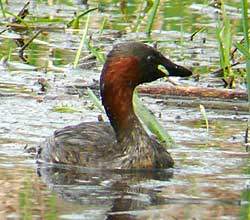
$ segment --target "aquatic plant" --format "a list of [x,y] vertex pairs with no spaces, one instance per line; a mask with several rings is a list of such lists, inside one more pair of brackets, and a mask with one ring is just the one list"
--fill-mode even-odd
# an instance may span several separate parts
[[136,115],[142,120],[146,127],[148,129],[154,134],[156,135],[159,141],[167,146],[168,148],[173,146],[174,142],[174,140],[166,131],[156,118],[147,108],[142,102],[136,92],[135,92],[133,96],[133,102]]
[[249,110],[250,112],[250,55],[249,48],[250,50],[249,39],[249,31],[248,14],[248,1],[246,0],[241,0],[242,8],[242,21],[244,37],[244,47],[239,47],[239,44],[237,45],[240,51],[245,55],[246,59],[246,64],[247,80],[248,96]]
[[19,207],[21,214],[22,219],[32,220],[32,200],[31,202],[32,194],[32,187],[31,182],[27,180],[23,183],[24,185],[23,189],[19,191]]
[[94,93],[90,88],[87,88],[87,92],[89,97],[97,108],[102,112],[105,113],[105,111],[100,101]]
[[224,5],[224,1],[221,1],[221,8],[222,12],[221,19],[221,21],[219,17],[218,22],[218,24],[216,30],[216,34],[219,45],[220,63],[221,68],[223,69],[223,73],[225,82],[227,82],[227,77],[229,77],[231,82],[232,83],[227,83],[227,88],[229,84],[232,84],[232,88],[233,86],[234,80],[234,76],[231,67],[231,57],[232,39],[231,26],[230,21],[226,13],[226,11]]
[[79,47],[78,48],[75,58],[73,66],[75,69],[78,64],[80,57],[82,49],[84,45],[84,43],[86,40],[87,35],[89,26],[90,14],[88,14],[87,17],[84,30],[82,36]]
[[135,24],[132,30],[134,32],[138,32],[139,28],[143,18],[145,15],[146,9],[144,9],[143,4],[144,6],[144,1],[141,1],[141,4],[139,4],[137,15]]
[[97,10],[98,9],[96,6],[95,8],[91,8],[83,12],[78,15],[74,15],[76,16],[69,22],[68,21],[67,27],[71,27],[75,29],[79,29],[80,19],[84,16],[88,14],[93,11]]
[[150,12],[148,19],[147,26],[146,25],[146,30],[145,30],[147,34],[150,34],[152,30],[153,23],[155,19],[157,12],[158,7],[160,3],[160,0],[155,0],[152,7],[149,12]]
[[49,196],[47,201],[45,201],[48,208],[48,209],[45,213],[44,219],[47,220],[53,220],[58,219],[57,206],[57,199],[56,194],[53,194]]
[[[126,0],[121,0],[120,3],[120,10],[123,15],[125,22],[129,25],[128,27],[131,32],[137,32],[141,29],[141,25],[142,23],[147,25],[148,30],[147,30],[149,35],[150,34],[158,6],[158,5],[160,1],[149,0],[143,1],[139,1],[136,10],[131,11],[129,8]],[[135,20],[133,15],[132,17],[132,12],[134,16],[134,14],[136,14],[136,18]],[[155,6],[154,10],[153,6]],[[129,18],[133,18],[133,20],[131,19]]]
[[99,30],[99,34],[101,35],[102,34],[107,23],[108,19],[107,17],[104,17],[103,21]]
[[104,63],[106,59],[104,53],[101,49],[101,48],[96,47],[93,45],[91,40],[89,40],[86,42],[86,46],[91,53],[92,54],[94,55],[98,62],[102,63],[102,64]]
[[[25,180],[23,183],[23,187],[20,189],[18,197],[18,203],[20,211],[20,219],[26,220],[30,220],[34,219],[38,212],[42,217],[42,219],[47,220],[53,220],[58,219],[57,208],[57,199],[56,194],[52,193],[52,194],[45,198],[45,196],[40,194],[40,190],[36,188],[39,183],[35,180],[33,183],[34,179],[31,175],[24,174],[26,175]],[[37,201],[42,208],[41,209],[34,210],[34,199],[36,198],[39,197]]]
[[78,110],[75,108],[65,104],[61,104],[63,105],[58,105],[53,107],[52,111],[54,112],[65,113],[71,113],[80,112],[80,110]]
[[208,119],[205,108],[201,103],[200,105],[199,108],[200,106],[200,111],[204,119],[206,126],[207,134],[209,132],[209,128]]
[[2,0],[0,0],[0,6],[4,19],[6,16],[5,11]]

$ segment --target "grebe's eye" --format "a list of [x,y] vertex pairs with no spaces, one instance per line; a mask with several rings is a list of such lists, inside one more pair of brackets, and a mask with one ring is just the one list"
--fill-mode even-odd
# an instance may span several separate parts
[[147,57],[147,61],[152,62],[154,59],[155,58],[151,55],[150,55],[148,56]]

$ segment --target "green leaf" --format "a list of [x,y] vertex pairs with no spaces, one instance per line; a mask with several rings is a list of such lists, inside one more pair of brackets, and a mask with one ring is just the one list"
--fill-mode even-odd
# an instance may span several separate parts
[[71,113],[80,112],[80,111],[74,108],[67,105],[62,105],[58,106],[54,106],[52,109],[53,112],[66,113]]
[[93,11],[97,10],[98,8],[96,7],[94,8],[92,8],[85,11],[80,14],[75,16],[72,20],[68,22],[67,27],[71,27],[75,29],[79,29],[79,24],[80,18],[88,14]]
[[249,41],[248,34],[249,30],[248,17],[248,0],[241,0],[242,6],[242,18],[243,30],[245,43],[245,47],[249,49]]
[[5,9],[5,13],[10,15],[14,17],[16,17],[14,18],[21,22],[25,27],[26,25],[26,28],[29,28],[28,24],[23,20],[25,19],[23,19],[17,15],[13,14],[13,13],[6,10]]
[[160,3],[160,0],[155,0],[151,9],[150,10],[151,13],[150,13],[147,24],[146,29],[146,33],[149,34],[151,33],[154,20],[156,16],[158,7]]
[[[143,9],[144,13],[148,13],[151,8],[153,7],[154,3],[154,1],[152,0],[147,0],[146,7]],[[142,2],[143,2],[143,1],[142,0]]]
[[100,101],[94,93],[90,88],[87,88],[87,91],[88,95],[92,101],[94,105],[97,105],[95,106],[99,108],[98,109],[104,113],[105,113],[104,109]]
[[224,77],[230,76],[232,73],[230,62],[231,60],[231,55],[232,39],[231,26],[230,21],[226,13],[226,11],[224,5],[224,1],[222,0],[221,2],[222,16],[221,14],[222,20],[218,19],[218,24],[216,30],[216,35],[218,40],[219,46],[220,59],[220,63],[221,67],[223,70]]
[[250,59],[250,54],[248,48],[244,47],[242,44],[238,43],[235,44],[235,45],[240,52],[247,58],[245,59]]
[[89,26],[90,14],[88,14],[86,22],[84,31],[83,32],[80,44],[78,49],[76,55],[73,66],[75,69],[79,61],[82,49],[87,36],[88,28]]
[[0,5],[2,13],[4,18],[6,18],[5,11],[2,0],[0,0]]
[[88,49],[96,58],[100,63],[104,64],[106,59],[104,54],[103,51],[100,50],[102,49],[92,46],[91,41],[88,41],[86,44]]
[[[242,6],[242,20],[244,36],[245,46],[244,48],[246,49],[248,53],[244,53],[246,57],[246,61],[247,79],[248,97],[249,112],[250,110],[250,64],[249,51],[250,47],[249,42],[249,31],[248,8],[248,0],[241,0]],[[245,49],[241,50],[244,51],[244,50]]]
[[168,147],[170,147],[174,144],[174,140],[172,138],[166,131],[158,121],[154,115],[146,108],[139,98],[136,92],[134,92],[133,98],[133,102],[136,115],[139,117],[146,126],[153,134],[157,136],[158,140],[163,143]]

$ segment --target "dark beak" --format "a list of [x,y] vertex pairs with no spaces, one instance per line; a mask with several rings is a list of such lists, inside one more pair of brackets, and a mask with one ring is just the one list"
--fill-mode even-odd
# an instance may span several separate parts
[[178,65],[174,63],[168,59],[164,57],[160,57],[162,58],[161,61],[161,65],[165,67],[167,70],[169,74],[167,75],[172,76],[187,77],[192,75],[192,72],[188,69],[182,66]]

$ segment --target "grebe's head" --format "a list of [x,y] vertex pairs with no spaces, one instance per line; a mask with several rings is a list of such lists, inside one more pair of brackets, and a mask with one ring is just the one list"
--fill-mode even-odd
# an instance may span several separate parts
[[[133,110],[132,98],[134,88],[141,83],[150,82],[162,77],[166,76],[166,71],[169,76],[189,76],[192,74],[190,70],[175,64],[166,58],[159,52],[155,49],[142,43],[132,42],[134,43],[117,44],[108,55],[101,74],[100,82],[100,86],[102,101],[103,104],[110,121],[118,136],[127,132],[131,127],[134,122],[136,117]],[[165,68],[163,71],[161,67]]]
[[[124,82],[130,83],[132,87],[145,82],[150,82],[163,77],[167,75],[170,76],[177,76],[184,77],[192,75],[191,71],[183,67],[173,63],[154,48],[139,42],[134,42],[130,43],[125,43],[114,46],[113,50],[108,54],[106,62],[103,69],[101,80],[106,81],[117,77]],[[167,71],[162,70],[163,66]],[[108,79],[104,75],[109,75]]]

